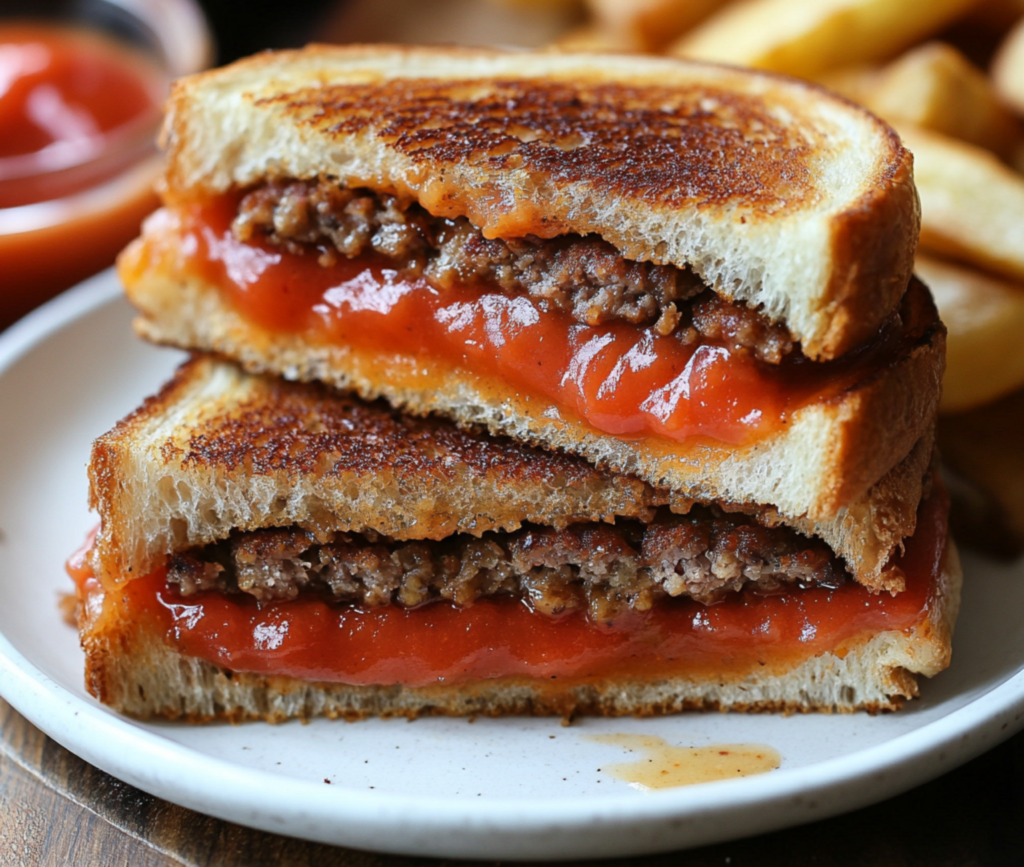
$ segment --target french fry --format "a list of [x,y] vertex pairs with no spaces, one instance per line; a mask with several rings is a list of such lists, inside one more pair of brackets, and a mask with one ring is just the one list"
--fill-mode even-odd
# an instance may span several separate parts
[[728,6],[673,44],[670,52],[684,56],[746,65],[811,78],[831,68],[886,60],[908,46],[938,31],[977,4],[978,0],[810,0],[740,0]]
[[1000,96],[1020,114],[1024,115],[1024,18],[1008,35],[1000,47],[992,64],[992,73],[995,86]]
[[930,288],[947,329],[947,361],[940,412],[959,412],[985,404],[1024,385],[1024,287],[993,278],[976,271],[956,266],[919,254],[914,269]]
[[636,45],[619,38],[614,34],[592,23],[588,23],[572,29],[563,34],[553,41],[546,47],[565,52],[629,52],[638,50]]
[[317,30],[317,38],[323,42],[356,43],[386,42],[393,44],[449,44],[543,46],[578,22],[582,12],[578,3],[560,0],[496,0],[492,2],[477,0],[431,0],[427,2],[411,2],[407,0],[348,0],[342,3],[325,4],[328,9]]
[[576,10],[583,6],[582,0],[490,0],[497,5],[511,8],[532,9],[545,9],[558,8],[570,10]]
[[815,78],[818,83],[835,92],[853,101],[869,107],[878,86],[878,80],[881,73],[880,68],[874,65],[865,64],[829,70]]
[[1005,159],[1012,159],[1024,141],[1024,132],[1013,114],[1000,98],[989,79],[955,48],[935,41],[909,51],[880,72],[867,106],[892,123],[911,123],[989,149]]
[[921,248],[941,256],[967,262],[1017,281],[1024,281],[1024,177],[1007,167],[988,151],[927,130],[905,124],[897,126],[904,142],[914,154],[914,174],[922,208]]
[[972,143],[993,151],[1011,163],[1024,147],[1024,129],[996,92],[990,80],[956,49],[943,43],[932,42],[911,50],[883,68],[861,66],[831,71],[819,77],[820,83],[854,101],[859,102],[892,124],[909,123]]
[[682,34],[723,6],[728,0],[586,0],[593,17],[601,29],[624,43],[643,51],[660,51]]

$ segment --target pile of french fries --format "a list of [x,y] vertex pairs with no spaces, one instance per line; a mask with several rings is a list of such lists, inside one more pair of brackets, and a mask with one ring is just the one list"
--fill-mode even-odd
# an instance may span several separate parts
[[[915,175],[924,213],[918,271],[932,287],[949,330],[949,356],[942,411],[957,412],[981,406],[1024,385],[1024,123],[1024,0],[587,0],[590,21],[558,41],[562,49],[645,51],[760,68],[812,80],[865,105],[895,126],[915,156]],[[979,67],[953,44],[959,27],[976,35],[987,30],[994,58],[988,70]]]
[[1009,517],[1019,548],[1024,549],[1024,125],[1024,0],[585,0],[589,21],[555,43],[562,50],[607,50],[657,53],[758,68],[809,79],[868,107],[895,127],[915,157],[915,177],[922,204],[922,229],[916,270],[932,290],[949,333],[940,436],[948,459]]

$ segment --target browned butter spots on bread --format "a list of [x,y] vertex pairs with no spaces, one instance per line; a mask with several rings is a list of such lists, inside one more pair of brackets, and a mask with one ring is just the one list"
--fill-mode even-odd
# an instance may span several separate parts
[[715,744],[703,747],[687,747],[673,746],[660,737],[629,734],[608,734],[585,737],[590,741],[619,747],[643,757],[636,761],[602,766],[600,770],[642,791],[682,786],[765,773],[781,766],[782,758],[778,751],[768,745],[747,743],[739,744]]
[[[561,485],[599,483],[603,476],[586,462],[554,452],[523,446],[504,437],[491,437],[430,418],[417,418],[401,414],[381,402],[367,403],[316,384],[283,383],[264,379],[262,388],[248,399],[196,425],[184,450],[169,441],[164,447],[164,460],[180,460],[183,466],[204,467],[228,472],[242,468],[259,475],[287,469],[299,476],[305,474],[329,475],[354,472],[365,478],[386,471],[398,478],[425,475],[451,481],[471,473],[509,482],[542,482]],[[643,486],[636,482],[638,499],[644,496]]]
[[[438,81],[434,79],[400,79],[309,88],[268,98],[259,103],[283,103],[299,122],[340,138],[371,132],[377,139],[443,179],[445,167],[470,164],[482,171],[481,181],[494,180],[495,188],[474,191],[497,212],[523,208],[524,202],[501,201],[509,193],[496,187],[507,172],[519,172],[538,186],[532,201],[544,202],[543,187],[579,182],[593,187],[596,208],[603,207],[601,197],[623,196],[673,208],[687,205],[720,209],[731,204],[750,214],[768,215],[797,206],[812,194],[810,162],[814,148],[806,129],[798,133],[756,95],[731,93],[708,85],[668,88],[651,85],[568,81],[555,79]],[[548,238],[562,231],[541,211],[516,227]],[[442,194],[434,204],[439,211],[447,207]]]

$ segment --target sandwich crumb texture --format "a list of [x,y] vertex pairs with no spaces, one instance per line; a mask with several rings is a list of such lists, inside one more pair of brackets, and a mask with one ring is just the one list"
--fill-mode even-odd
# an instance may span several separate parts
[[[609,472],[627,473],[683,499],[772,505],[783,516],[823,524],[840,519],[843,511],[857,508],[874,485],[906,457],[921,438],[932,436],[944,362],[945,331],[923,286],[912,293],[931,312],[922,318],[929,323],[898,356],[834,398],[811,404],[791,414],[778,433],[743,448],[702,439],[686,442],[626,439],[601,432],[567,411],[518,397],[500,383],[491,383],[467,369],[434,363],[430,388],[421,385],[418,360],[391,352],[386,359],[353,346],[311,342],[300,334],[273,333],[243,318],[204,279],[160,273],[129,289],[129,296],[142,313],[134,326],[149,341],[225,354],[252,372],[277,374],[293,380],[321,381],[371,400],[383,397],[394,406],[419,416],[434,413],[520,441],[573,453]],[[913,490],[907,489],[904,512],[912,525],[917,503]]]
[[226,538],[230,531],[296,524],[317,533],[370,530],[395,539],[441,538],[454,533],[480,534],[494,529],[515,530],[527,521],[558,527],[580,521],[611,521],[617,516],[649,520],[655,507],[668,499],[635,478],[607,475],[577,458],[466,430],[441,420],[406,416],[379,402],[370,404],[323,386],[249,376],[233,365],[207,358],[184,364],[164,388],[94,444],[90,466],[91,502],[103,521],[100,548],[118,551],[116,571],[129,577],[147,569],[168,552]]

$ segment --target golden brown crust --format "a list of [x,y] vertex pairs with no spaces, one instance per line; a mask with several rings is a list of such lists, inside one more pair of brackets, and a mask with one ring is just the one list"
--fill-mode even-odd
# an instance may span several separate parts
[[[655,507],[667,503],[682,513],[692,506],[687,497],[656,490],[633,477],[603,473],[581,459],[459,429],[449,422],[403,416],[381,403],[368,404],[325,387],[245,375],[234,366],[210,357],[197,357],[182,366],[165,389],[95,442],[90,469],[92,504],[103,520],[97,548],[99,573],[105,577],[149,572],[168,554],[226,539],[232,531],[296,525],[322,538],[337,532],[378,532],[396,540],[444,538],[454,533],[517,529],[524,521],[560,527],[572,522],[612,521],[619,517],[649,520]],[[725,508],[748,513],[769,527],[784,523],[827,542],[859,582],[873,589],[902,590],[901,573],[884,569],[893,551],[914,528],[917,505],[933,453],[930,429],[897,465],[829,522],[782,514],[776,507],[726,500]]]
[[932,430],[937,412],[945,363],[946,329],[928,291],[915,279],[904,300],[903,317],[917,319],[923,325],[914,340],[905,345],[902,353],[875,369],[854,387],[831,401],[843,423],[836,426],[831,448],[843,470],[830,477],[823,499],[834,507],[852,502],[894,465],[890,456],[905,456],[920,439]]
[[[905,539],[915,531],[919,500],[929,492],[932,474],[937,473],[938,459],[934,445],[934,433],[930,431],[913,446],[908,456],[870,488],[868,494],[844,509],[834,521],[824,524],[805,518],[787,519],[786,523],[807,535],[825,538],[859,581],[873,591],[901,592],[906,584],[901,569],[892,567],[889,560]],[[761,516],[762,523],[770,523],[775,511],[768,507]]]
[[892,151],[901,154],[900,160],[888,163],[877,179],[877,185],[865,191],[859,199],[833,221],[833,258],[838,264],[821,302],[823,311],[827,311],[830,323],[822,339],[821,358],[837,357],[871,336],[873,323],[877,323],[877,311],[895,309],[907,286],[904,276],[913,270],[915,244],[899,246],[886,242],[891,236],[916,238],[920,231],[921,216],[919,199],[913,179],[913,159],[894,131],[888,130]]
[[[541,485],[576,488],[615,483],[607,475],[575,457],[522,445],[504,437],[491,437],[435,418],[404,415],[380,401],[370,403],[318,383],[297,383],[270,377],[238,378],[244,393],[223,395],[223,400],[202,406],[203,414],[188,426],[188,438],[168,437],[158,448],[163,463],[198,472],[263,476],[285,471],[297,478],[314,474],[323,478],[353,477],[357,484],[389,476],[398,487],[423,477],[450,484],[469,475],[483,477],[512,494],[511,486]],[[181,411],[180,403],[209,377],[218,360],[198,354],[181,365],[161,390],[95,442],[97,488],[90,505],[97,508],[111,483],[106,456],[169,411]],[[650,509],[662,501],[644,483],[622,477],[623,503],[638,517],[647,516]],[[446,526],[433,532],[451,532]]]
[[[640,198],[661,209],[700,204],[741,209],[758,219],[777,215],[780,209],[799,209],[813,193],[810,164],[815,152],[803,134],[772,115],[762,99],[707,85],[669,88],[652,85],[626,87],[619,82],[540,80],[469,80],[448,83],[429,79],[398,79],[310,88],[255,101],[255,106],[278,105],[291,121],[315,130],[324,140],[372,133],[379,142],[405,156],[415,166],[444,178],[453,168],[469,163],[479,167],[487,178],[520,171],[570,184],[585,184],[615,197]],[[497,186],[485,187],[472,200],[454,186],[439,186],[427,209],[439,216],[467,217],[490,237],[552,236],[580,231],[578,218],[536,200],[531,207],[501,200]],[[717,103],[715,113],[698,111],[701,102]],[[762,148],[750,147],[754,136],[764,141]],[[718,155],[712,165],[705,160],[710,152]]]
[[[491,237],[597,233],[632,259],[692,267],[723,295],[763,306],[773,319],[785,319],[810,358],[833,359],[869,337],[893,309],[910,275],[919,222],[910,156],[890,129],[874,116],[811,85],[776,76],[677,60],[375,46],[311,46],[301,51],[265,54],[177,83],[170,101],[164,137],[169,150],[167,193],[173,200],[222,191],[275,176],[326,177],[415,200],[436,216],[466,217]],[[211,115],[223,115],[219,126],[241,131],[229,141],[210,129]]]

